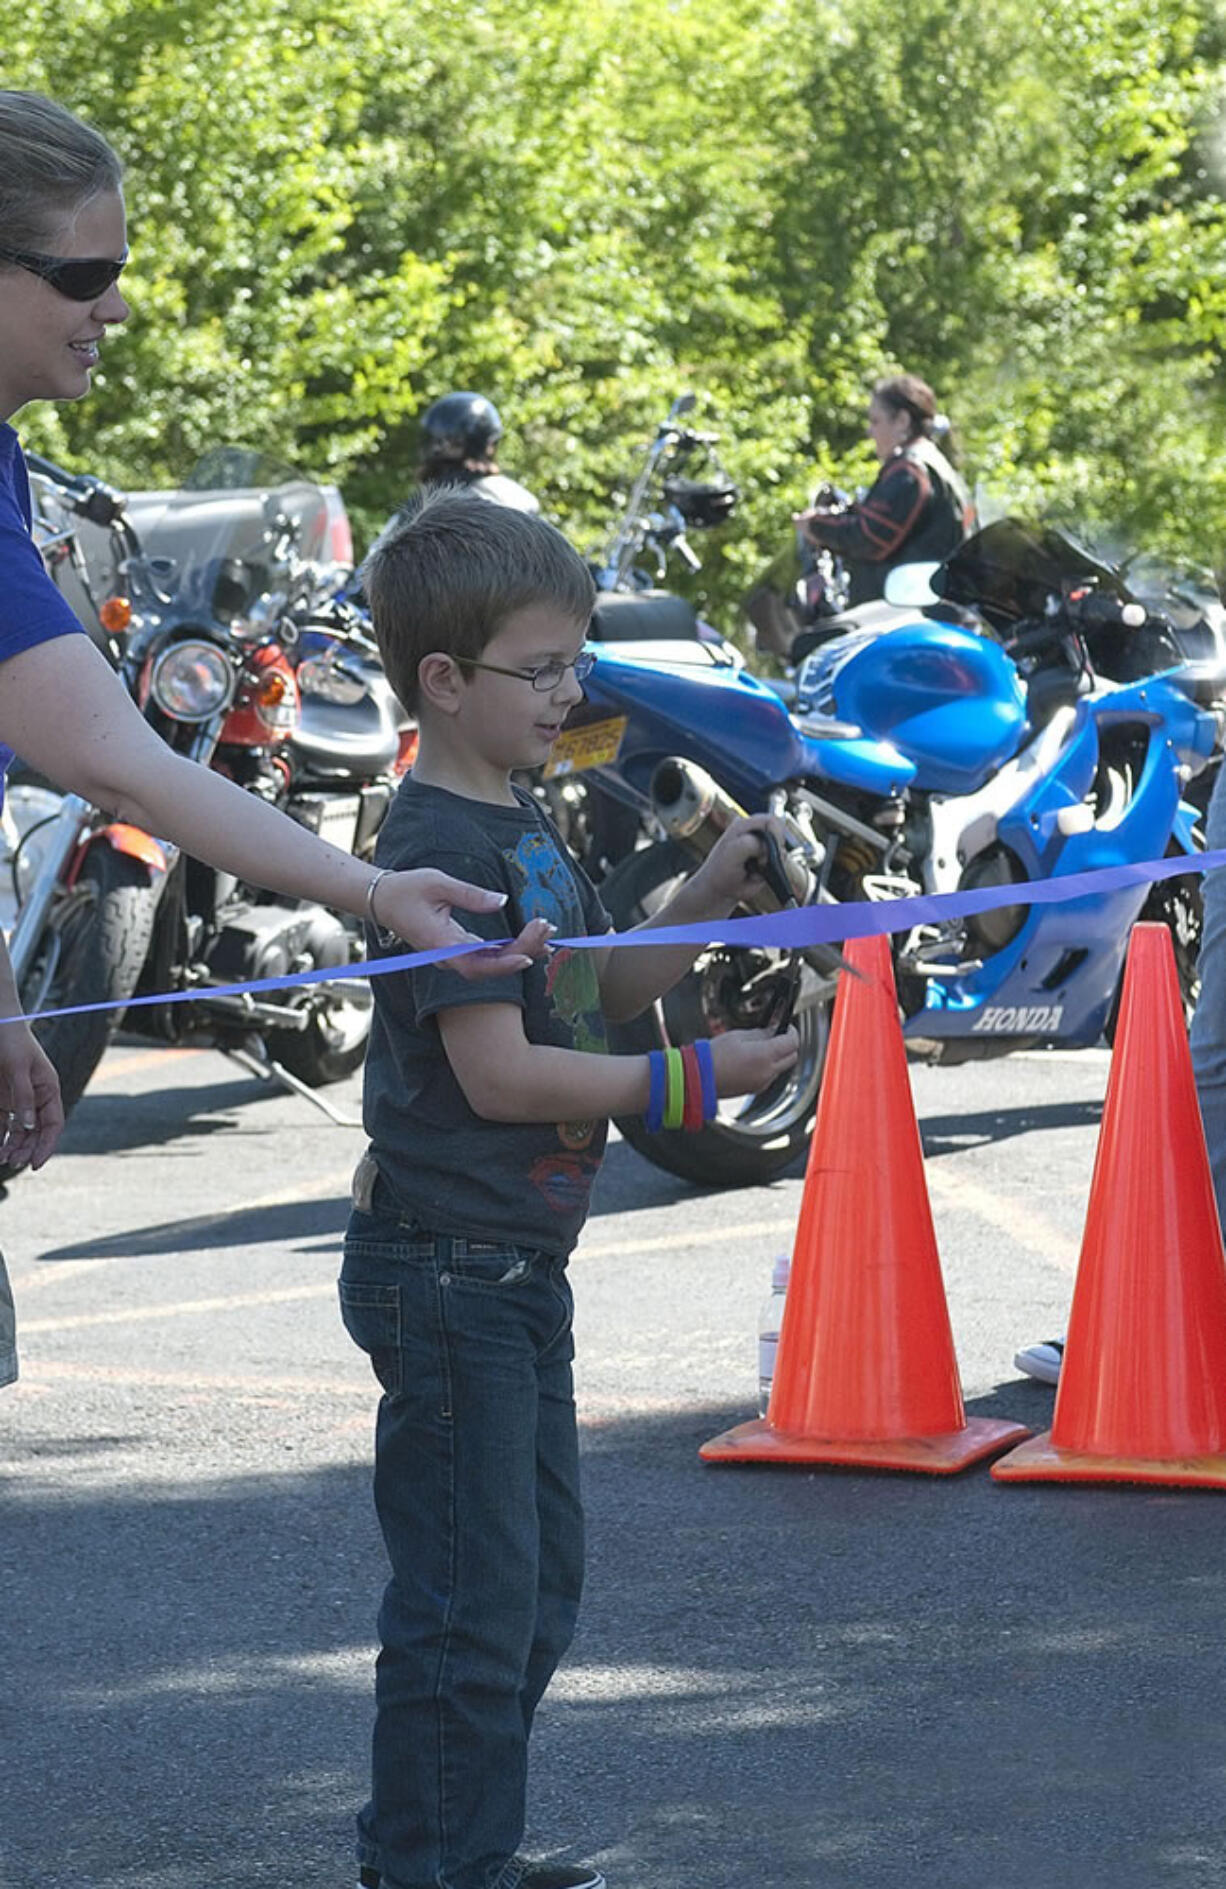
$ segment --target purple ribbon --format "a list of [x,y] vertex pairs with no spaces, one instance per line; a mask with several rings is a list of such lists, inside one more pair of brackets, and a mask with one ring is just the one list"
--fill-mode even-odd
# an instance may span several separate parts
[[[820,904],[759,916],[553,940],[551,948],[594,949],[722,944],[789,950],[869,936],[904,932],[919,924],[942,923],[1007,906],[1059,903],[1094,897],[1195,872],[1205,872],[1226,866],[1226,849],[1100,868],[1076,874],[960,892],[887,900]],[[27,1018],[7,1016],[0,1023],[200,1000],[260,994],[353,978],[369,978],[407,970],[491,949],[488,943],[474,941],[341,966],[221,986],[213,986],[40,1011]]]

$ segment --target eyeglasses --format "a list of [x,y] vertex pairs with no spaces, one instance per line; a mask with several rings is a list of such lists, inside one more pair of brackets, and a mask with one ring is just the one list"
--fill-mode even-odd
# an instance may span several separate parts
[[0,246],[0,260],[20,267],[42,278],[68,299],[78,302],[96,301],[117,280],[128,260],[128,250],[119,258],[65,258],[20,251]]
[[576,681],[581,684],[591,675],[597,660],[596,653],[584,650],[571,662],[554,661],[532,669],[516,669],[503,667],[468,658],[456,657],[456,661],[462,666],[485,670],[529,681],[537,692],[547,693],[558,687],[568,670],[573,669]]

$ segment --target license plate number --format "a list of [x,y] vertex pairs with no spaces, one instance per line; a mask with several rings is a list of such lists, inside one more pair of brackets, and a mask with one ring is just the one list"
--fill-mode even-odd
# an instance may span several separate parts
[[623,716],[585,725],[563,732],[555,743],[550,759],[542,771],[545,778],[567,775],[610,763],[616,759],[627,725],[627,718]]

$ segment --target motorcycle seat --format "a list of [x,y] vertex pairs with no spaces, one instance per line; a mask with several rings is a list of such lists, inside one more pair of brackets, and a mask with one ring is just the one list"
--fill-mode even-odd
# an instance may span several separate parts
[[609,642],[699,640],[698,620],[693,606],[683,598],[658,590],[631,592],[605,592],[601,594],[592,619],[590,639],[596,642]]

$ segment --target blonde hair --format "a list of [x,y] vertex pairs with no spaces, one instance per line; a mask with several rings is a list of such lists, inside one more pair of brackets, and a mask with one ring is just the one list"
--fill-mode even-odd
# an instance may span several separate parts
[[57,235],[57,226],[67,221],[92,198],[102,192],[120,190],[123,170],[119,157],[101,134],[53,101],[37,93],[0,89],[0,245],[13,249],[35,250]]

